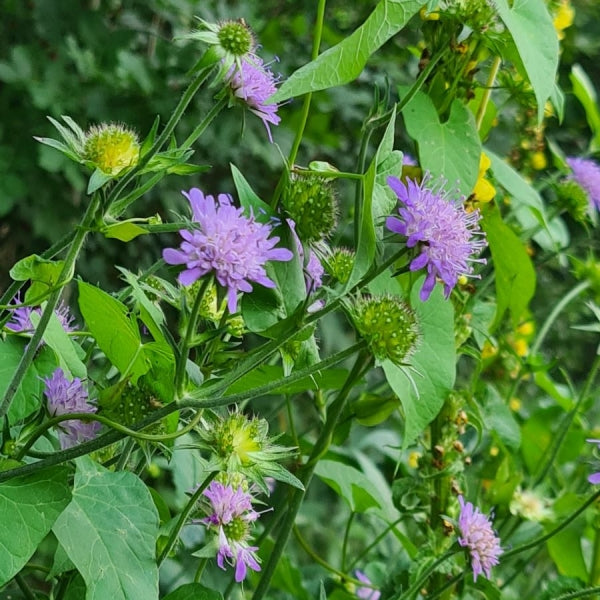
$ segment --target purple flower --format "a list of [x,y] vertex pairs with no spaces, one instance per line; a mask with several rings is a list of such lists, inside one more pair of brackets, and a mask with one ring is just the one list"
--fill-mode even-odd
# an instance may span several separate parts
[[418,162],[417,161],[412,155],[405,153],[403,155],[403,166],[418,166]]
[[427,173],[420,184],[410,179],[405,184],[395,177],[388,177],[387,182],[396,194],[401,204],[398,210],[400,217],[387,217],[386,226],[389,230],[407,237],[406,245],[410,248],[417,246],[420,252],[411,262],[409,270],[414,271],[426,267],[427,275],[419,296],[424,301],[428,299],[435,285],[437,276],[443,281],[445,297],[449,296],[461,275],[470,275],[473,271],[472,262],[486,262],[482,259],[471,258],[473,254],[479,253],[486,245],[484,234],[479,227],[479,211],[466,212],[461,199],[452,199],[443,188],[443,181],[429,187],[431,177]]
[[458,539],[460,545],[469,549],[474,580],[482,573],[489,579],[491,572],[491,568],[499,563],[499,557],[503,552],[499,539],[494,532],[489,518],[483,514],[469,502],[465,502],[463,496],[458,497],[461,509],[458,524],[461,535]]
[[[381,592],[370,587],[361,587],[356,589],[356,595],[358,599],[365,600],[380,600]],[[364,573],[359,570],[355,570],[355,575],[358,580],[364,583],[371,585],[372,583],[370,579]]]
[[250,537],[250,526],[260,515],[252,507],[252,494],[243,491],[241,485],[235,489],[230,485],[226,485],[213,480],[203,494],[210,501],[209,514],[203,521],[206,525],[217,530],[218,549],[217,554],[217,565],[225,571],[227,563],[235,567],[235,579],[238,583],[245,579],[248,567],[255,571],[261,571],[256,553],[258,547],[249,545],[248,541]]
[[[57,368],[51,376],[43,379],[45,386],[44,393],[48,400],[47,404],[48,412],[53,416],[79,412],[90,413],[96,413],[96,407],[87,403],[88,393],[79,378],[74,378],[72,382],[66,378],[61,368]],[[68,420],[60,423],[59,439],[62,450],[94,438],[100,428],[100,424],[96,422],[83,422],[79,420]]]
[[[31,320],[31,315],[34,313],[41,316],[42,311],[40,307],[23,306],[18,308],[12,309],[13,313],[11,319],[6,324],[6,328],[16,333],[29,333],[33,332],[35,328]],[[72,325],[74,319],[70,313],[68,306],[61,302],[54,311],[66,333],[76,331],[77,328]],[[19,292],[13,299],[13,303],[17,305],[22,303]]]
[[268,132],[269,140],[273,141],[269,124],[278,125],[281,119],[277,114],[278,107],[277,103],[267,103],[268,99],[276,92],[276,79],[272,72],[263,62],[261,58],[251,54],[242,57],[239,63],[234,65],[228,74],[227,79],[234,96],[242,100],[254,114],[261,118]]
[[567,164],[572,168],[572,174],[569,178],[575,181],[587,194],[589,198],[591,206],[595,206],[596,209],[600,210],[600,166],[594,161],[590,159],[571,157],[566,159]]
[[168,248],[163,251],[163,257],[166,262],[173,265],[185,264],[186,268],[177,278],[182,285],[190,285],[209,272],[214,272],[217,282],[228,289],[228,307],[231,314],[237,310],[237,292],[252,292],[251,281],[273,289],[276,284],[267,276],[264,265],[268,260],[287,261],[293,257],[292,252],[284,248],[274,248],[280,238],[276,237],[269,238],[271,231],[270,225],[258,223],[253,216],[247,217],[243,215],[243,209],[233,206],[231,196],[219,193],[217,202],[211,194],[205,196],[201,190],[193,187],[188,193],[183,192],[190,202],[193,214],[193,223],[195,227],[192,231],[180,230],[180,234],[184,241],[180,244],[180,249]]
[[[600,472],[596,472],[588,476],[588,482],[594,485],[600,484]],[[586,439],[587,442],[594,443],[600,448],[600,439]]]

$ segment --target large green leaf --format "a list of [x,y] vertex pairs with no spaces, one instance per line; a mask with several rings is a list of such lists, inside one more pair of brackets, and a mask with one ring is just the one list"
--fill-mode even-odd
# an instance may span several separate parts
[[511,314],[513,325],[517,325],[535,292],[536,282],[536,274],[530,258],[521,242],[515,233],[503,222],[499,212],[495,207],[491,207],[485,213],[481,223],[483,229],[486,233],[495,272],[495,282],[497,301],[497,310],[493,328],[499,324],[507,309]]
[[[405,422],[403,444],[404,448],[418,437],[439,412],[448,393],[453,388],[456,372],[456,358],[454,334],[454,320],[452,303],[444,299],[441,286],[437,284],[427,302],[422,302],[419,297],[419,292],[424,279],[420,277],[414,284],[411,291],[411,304],[417,315],[421,336],[418,348],[409,361],[413,369],[412,376],[414,386],[407,376],[407,372],[388,360],[382,364],[389,385],[399,398],[404,410]],[[388,292],[398,294],[399,287],[394,290],[394,281],[377,278],[370,287],[371,291],[379,293]]]
[[573,92],[585,110],[587,122],[594,135],[590,143],[590,151],[595,153],[600,147],[600,112],[598,108],[598,98],[593,84],[586,73],[580,65],[574,64],[570,76],[573,88]]
[[198,583],[189,583],[183,585],[176,590],[165,596],[163,600],[223,600],[223,597],[221,593],[207,588]]
[[552,94],[554,89],[559,55],[559,45],[556,31],[553,24],[552,19],[543,0],[514,0],[511,6],[508,0],[494,0],[494,4],[512,37],[526,73],[534,91],[538,105],[538,118],[541,122],[543,117],[545,104]]
[[127,307],[116,299],[98,288],[79,280],[79,306],[90,332],[95,339],[98,345],[110,361],[123,375],[131,374],[134,381],[149,370],[149,364],[144,353],[139,331],[137,327],[127,315]]
[[60,466],[49,468],[29,476],[14,478],[0,484],[0,548],[0,585],[3,585],[19,572],[34,553],[40,543],[49,532],[57,518],[69,503],[70,497],[68,482],[69,469]]
[[280,102],[303,94],[341,85],[352,81],[359,76],[369,57],[402,28],[423,4],[422,0],[381,0],[366,21],[348,37],[322,54],[315,60],[301,67],[286,80],[272,98],[274,102]]
[[458,189],[465,197],[471,194],[478,177],[481,149],[481,144],[473,115],[463,103],[457,100],[452,103],[449,118],[445,123],[441,123],[432,100],[424,92],[418,92],[414,99],[407,104],[402,112],[409,135],[418,143],[420,163],[423,169],[430,172],[434,176],[442,176],[446,178],[451,189]]
[[[26,372],[18,390],[11,403],[8,413],[8,417],[11,424],[16,423],[25,418],[39,408],[44,384],[40,377],[49,375],[56,365],[53,352],[46,348],[42,348],[35,361]],[[22,356],[25,348],[26,341],[13,337],[8,337],[4,340],[0,340],[0,397],[3,396]]]
[[86,600],[149,600],[158,599],[158,570],[155,558],[155,548],[159,523],[158,515],[149,491],[139,478],[128,472],[109,472],[87,457],[78,460],[72,501],[56,521],[53,530],[58,540],[85,580],[87,588]]

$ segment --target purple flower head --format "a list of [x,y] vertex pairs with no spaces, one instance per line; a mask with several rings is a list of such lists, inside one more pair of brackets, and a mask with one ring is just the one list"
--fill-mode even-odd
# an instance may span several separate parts
[[163,251],[163,258],[168,264],[175,265],[184,264],[187,268],[179,274],[178,280],[183,285],[190,285],[209,272],[214,272],[217,282],[228,290],[228,307],[231,314],[237,311],[237,292],[249,292],[253,290],[251,281],[273,289],[276,284],[266,275],[265,264],[268,260],[287,261],[293,257],[292,252],[284,248],[275,248],[280,238],[271,236],[271,225],[258,223],[252,214],[249,218],[243,215],[243,209],[233,206],[231,197],[226,194],[219,194],[217,200],[196,188],[192,188],[189,193],[183,192],[190,202],[192,209],[195,228],[191,231],[180,229],[180,234],[183,239],[179,249],[168,248]]
[[[596,472],[588,476],[588,482],[594,485],[596,485],[600,484],[600,472]],[[599,449],[600,447],[600,439],[586,439],[587,442],[594,443],[596,444]]]
[[458,539],[460,545],[469,549],[471,560],[471,564],[475,582],[479,574],[484,574],[489,580],[491,572],[491,568],[499,563],[499,557],[503,552],[499,539],[494,532],[489,518],[483,514],[469,502],[465,502],[463,496],[458,496],[461,509],[459,517],[458,524],[461,535]]
[[218,549],[217,554],[217,564],[220,568],[225,570],[227,564],[235,567],[235,579],[238,583],[245,579],[248,568],[260,571],[259,561],[255,553],[259,547],[249,545],[248,541],[250,536],[249,532],[250,526],[260,515],[252,507],[252,494],[243,491],[242,486],[235,488],[231,485],[226,485],[213,480],[203,494],[210,502],[210,514],[202,521],[208,526],[217,530]]
[[[66,378],[61,368],[57,368],[51,376],[43,379],[45,386],[44,393],[47,399],[47,408],[51,416],[61,415],[78,412],[95,413],[97,408],[87,402],[88,394],[79,378],[74,378],[72,382]],[[79,420],[68,420],[60,423],[59,439],[62,449],[71,447],[95,437],[100,427],[99,422],[83,422]]]
[[486,262],[471,256],[478,253],[487,245],[479,225],[480,211],[466,212],[461,199],[452,199],[443,188],[443,182],[430,186],[431,177],[427,173],[420,184],[409,178],[405,184],[396,177],[388,177],[387,182],[398,197],[401,205],[398,210],[400,217],[388,217],[385,224],[388,229],[407,238],[406,246],[412,248],[417,246],[420,252],[409,265],[412,272],[426,267],[427,275],[420,293],[421,300],[425,301],[429,298],[438,277],[443,281],[445,297],[448,298],[460,275],[471,275],[473,271],[472,262]]
[[416,159],[411,155],[407,153],[403,153],[403,166],[418,166],[418,163]]
[[254,55],[250,54],[241,58],[238,64],[234,64],[227,76],[227,80],[234,96],[242,100],[254,114],[262,120],[268,132],[269,140],[273,142],[272,136],[269,124],[278,125],[281,119],[277,114],[278,107],[277,103],[268,103],[268,99],[276,92],[276,78],[268,66],[263,63],[262,59]]
[[[7,328],[16,333],[31,333],[35,328],[31,320],[32,313],[41,315],[42,311],[40,307],[23,306],[18,308],[12,309],[12,318],[6,324]],[[72,325],[74,319],[70,313],[68,306],[61,302],[54,311],[66,333],[76,331],[77,328]],[[20,292],[13,298],[13,303],[17,305],[21,304]]]
[[567,163],[572,170],[572,174],[569,178],[576,182],[587,194],[590,201],[590,205],[600,210],[600,166],[594,161],[590,159],[571,157],[566,159]]
[[[358,599],[365,600],[380,600],[381,592],[370,587],[360,587],[356,589],[356,595]],[[371,580],[363,572],[359,570],[355,570],[355,575],[358,580],[364,583],[371,585]]]

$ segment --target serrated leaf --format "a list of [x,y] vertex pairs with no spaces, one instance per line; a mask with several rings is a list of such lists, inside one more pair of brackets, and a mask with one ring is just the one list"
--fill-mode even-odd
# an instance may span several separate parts
[[[409,371],[414,382],[414,387],[403,370],[387,359],[382,365],[388,383],[401,402],[404,411],[405,421],[403,447],[407,446],[418,437],[439,412],[448,394],[454,384],[456,372],[456,354],[454,336],[454,320],[452,303],[444,299],[441,286],[437,284],[427,302],[422,302],[418,296],[424,278],[420,277],[414,284],[411,291],[411,305],[416,313],[421,336],[416,352],[408,361],[413,370]],[[371,291],[377,293],[389,292],[398,295],[399,289],[395,281],[380,277],[369,286]]]
[[78,459],[72,500],[54,524],[53,530],[58,540],[83,577],[87,586],[86,600],[158,600],[158,570],[155,559],[155,548],[159,524],[157,512],[147,488],[137,476],[128,472],[109,472],[88,458]]
[[548,10],[543,0],[515,0],[510,7],[508,0],[494,0],[495,7],[510,33],[514,41],[524,68],[536,96],[538,107],[538,121],[542,121],[546,102],[553,93],[558,64],[559,50],[558,37]]
[[0,484],[0,546],[3,550],[0,554],[0,585],[3,585],[19,572],[31,557],[40,543],[51,529],[57,518],[69,503],[71,497],[68,483],[69,469],[58,465],[27,476],[14,478]]
[[292,74],[280,87],[276,94],[272,97],[273,102],[280,102],[310,92],[321,90],[351,82],[359,76],[369,57],[374,53],[389,39],[398,32],[419,9],[424,2],[418,0],[381,0],[363,24],[340,43],[324,52],[315,60],[305,65]]
[[149,364],[144,353],[138,329],[127,315],[127,307],[123,304],[105,292],[96,287],[82,281],[78,281],[79,295],[79,307],[90,332],[100,348],[115,367],[119,370],[122,375],[131,374],[134,382],[149,370]]
[[[447,180],[449,189],[458,189],[461,194],[469,197],[478,178],[481,149],[481,143],[473,115],[463,103],[456,99],[452,104],[448,121],[441,123],[432,100],[423,92],[419,92],[404,108],[402,112],[409,135],[418,143],[420,164],[424,171],[429,171],[434,177],[442,176]],[[400,89],[401,94],[407,91]]]
[[207,588],[198,583],[188,583],[190,584],[185,584],[163,598],[166,600],[223,600],[223,597],[221,593]]
[[486,234],[495,272],[495,282],[497,302],[497,311],[492,329],[499,325],[506,311],[510,312],[515,328],[534,294],[536,285],[536,274],[530,258],[518,236],[503,222],[499,212],[495,207],[490,207],[484,214],[481,224]]

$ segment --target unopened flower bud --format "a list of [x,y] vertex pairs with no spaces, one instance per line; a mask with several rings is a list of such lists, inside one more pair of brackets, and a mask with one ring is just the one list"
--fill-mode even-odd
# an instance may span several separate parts
[[353,268],[355,257],[355,253],[349,249],[343,248],[336,248],[328,258],[325,265],[326,269],[331,276],[342,284],[348,281]]
[[312,242],[320,240],[329,236],[335,227],[337,216],[337,204],[332,186],[331,180],[312,174],[293,174],[282,198],[283,206],[290,217],[295,222],[298,235],[303,242]]
[[365,340],[374,356],[379,360],[384,360],[388,359],[398,365],[403,365],[415,350],[419,337],[419,333],[416,316],[413,310],[400,299],[390,295],[361,298],[354,308],[353,313],[354,322],[359,333]]
[[587,220],[588,213],[590,205],[590,201],[587,193],[575,180],[565,180],[558,183],[556,189],[558,201],[576,221],[583,223]]
[[110,123],[91,127],[85,135],[84,152],[84,158],[105,173],[109,175],[115,176],[125,169],[136,165],[139,159],[140,147],[136,134],[132,131],[119,124]]
[[253,35],[250,29],[244,21],[242,19],[234,21],[226,21],[221,24],[217,32],[217,36],[220,46],[227,52],[235,56],[244,56],[253,50],[255,44]]

